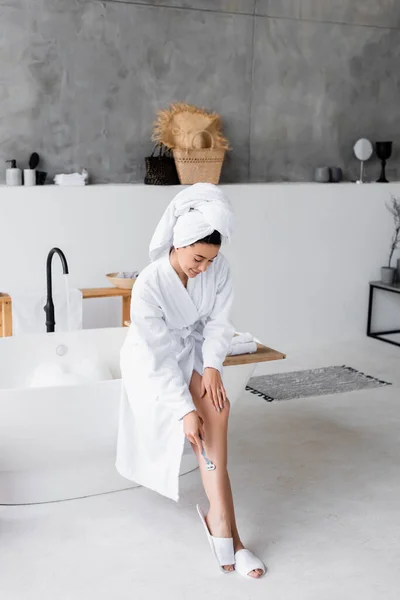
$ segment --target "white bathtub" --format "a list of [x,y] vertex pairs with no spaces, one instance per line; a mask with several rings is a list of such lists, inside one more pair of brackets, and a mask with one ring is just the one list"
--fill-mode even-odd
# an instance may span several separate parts
[[[112,328],[6,338],[0,338],[0,504],[17,504],[36,503],[76,498],[136,487],[134,483],[120,476],[114,467],[118,419],[121,378],[118,355],[128,329]],[[68,368],[88,359],[104,363],[114,379],[81,384],[30,388],[32,376],[39,365],[52,363]],[[240,395],[253,372],[255,365],[226,366],[224,380],[232,404]],[[195,455],[187,443],[182,462],[181,475],[197,467]]]

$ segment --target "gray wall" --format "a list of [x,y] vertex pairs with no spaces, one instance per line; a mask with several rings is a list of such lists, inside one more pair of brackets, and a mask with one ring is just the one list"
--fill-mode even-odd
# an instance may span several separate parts
[[[52,174],[86,166],[98,182],[135,182],[144,179],[143,158],[151,148],[151,126],[157,110],[181,99],[220,112],[233,149],[224,167],[223,181],[310,180],[313,166],[326,163],[344,167],[349,178],[357,173],[357,162],[352,155],[352,145],[359,136],[398,141],[400,73],[400,0],[164,0],[143,0],[137,3],[126,0],[0,0],[0,165],[7,158],[17,158],[23,167],[32,151],[37,150],[44,159],[43,167]],[[400,173],[397,165],[399,153],[395,152],[389,172],[396,179]],[[374,179],[379,169],[376,158],[369,166],[367,174]]]

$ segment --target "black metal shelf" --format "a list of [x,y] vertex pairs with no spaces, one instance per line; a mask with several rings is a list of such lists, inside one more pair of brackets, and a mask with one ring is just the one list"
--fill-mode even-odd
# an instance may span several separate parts
[[400,294],[400,283],[393,284],[391,285],[383,283],[379,281],[374,281],[369,283],[370,287],[368,308],[367,331],[367,336],[375,339],[400,347],[400,343],[392,340],[385,339],[383,336],[387,335],[396,334],[400,334],[400,329],[372,332],[371,329],[372,316],[373,312],[374,292],[377,289],[394,293]]

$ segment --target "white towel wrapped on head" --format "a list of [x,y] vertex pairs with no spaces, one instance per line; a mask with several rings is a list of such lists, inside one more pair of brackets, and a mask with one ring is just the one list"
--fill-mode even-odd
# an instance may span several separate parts
[[233,214],[230,203],[220,188],[210,183],[197,183],[178,193],[168,206],[157,226],[150,244],[150,258],[153,262],[169,252],[171,247],[180,248],[188,246],[212,233],[216,230],[221,234],[223,241],[230,241],[233,224]]

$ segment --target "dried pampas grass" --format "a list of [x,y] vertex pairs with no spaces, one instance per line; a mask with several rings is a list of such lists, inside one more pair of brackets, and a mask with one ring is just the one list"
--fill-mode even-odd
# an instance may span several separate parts
[[184,103],[177,103],[172,105],[167,109],[160,110],[157,115],[157,119],[154,125],[152,140],[156,142],[160,143],[171,149],[179,149],[187,151],[193,149],[204,149],[211,148],[229,150],[229,144],[221,129],[221,118],[216,112],[210,113],[198,107]]

